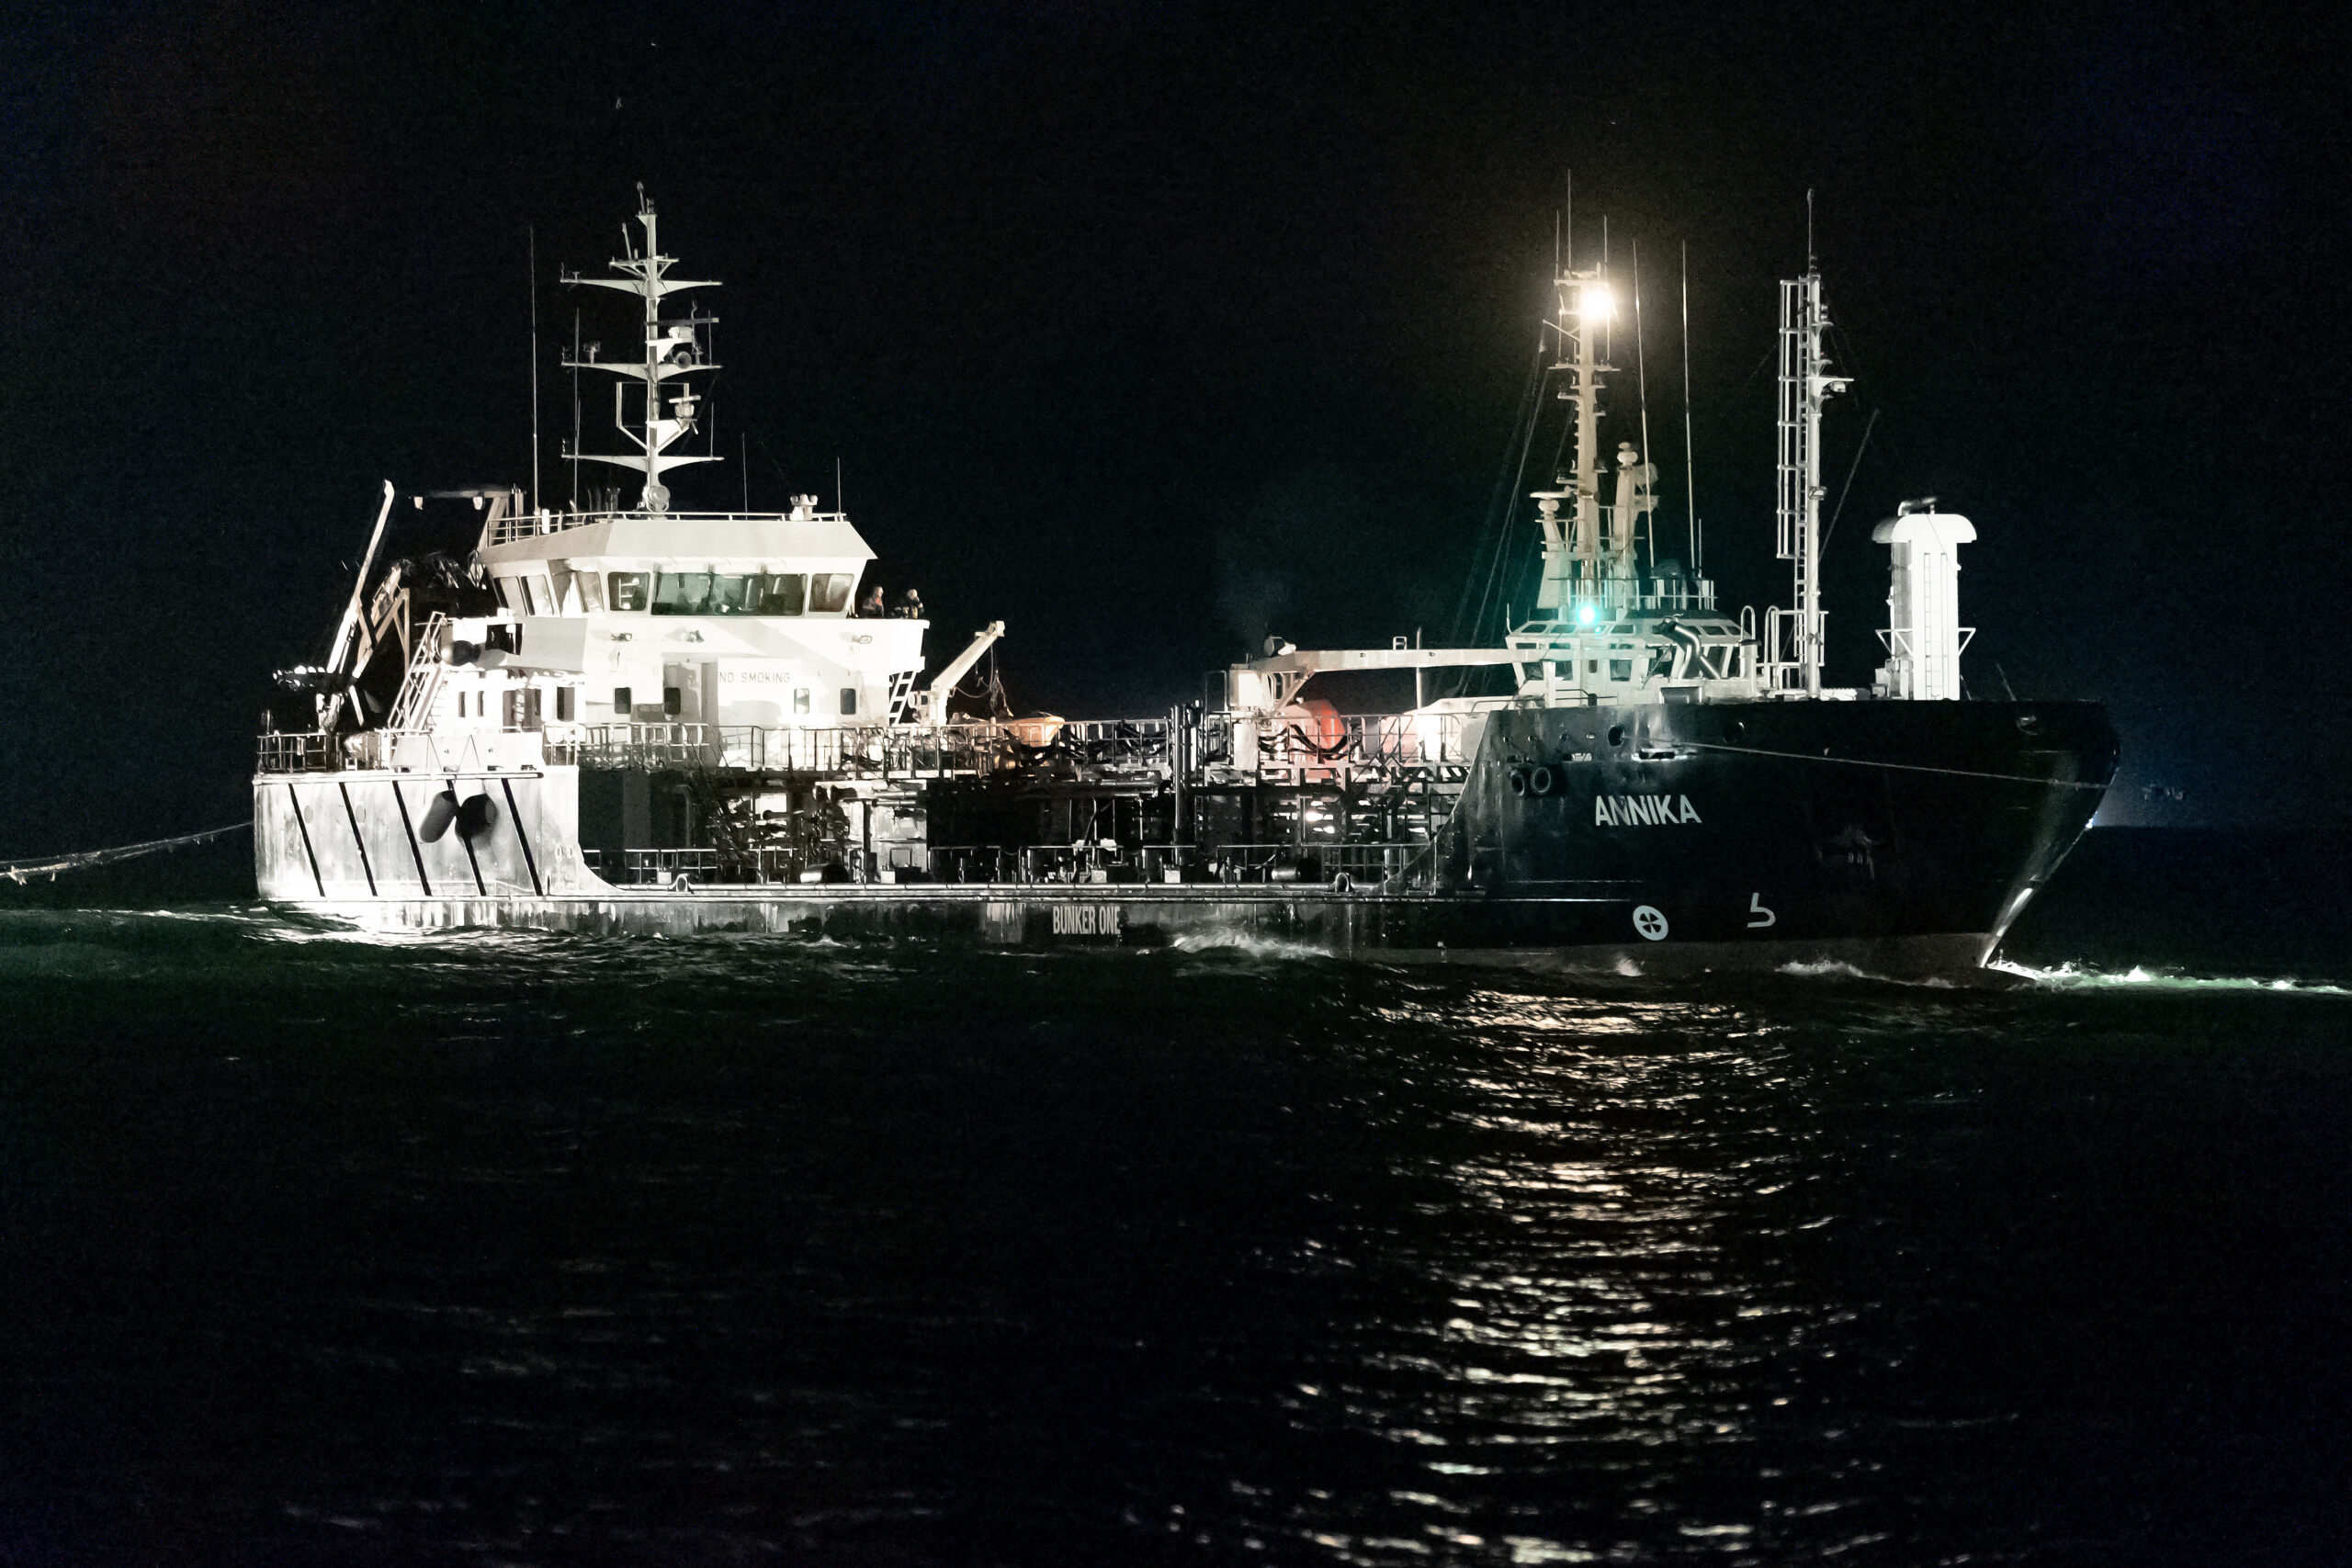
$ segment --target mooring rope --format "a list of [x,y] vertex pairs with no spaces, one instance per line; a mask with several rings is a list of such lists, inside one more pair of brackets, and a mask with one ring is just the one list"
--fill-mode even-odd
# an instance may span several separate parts
[[2105,790],[2105,784],[1855,758],[1821,755],[1683,740],[1671,743],[1699,750],[1727,752],[1819,763],[1830,763],[2022,783],[2048,787],[2084,790]]
[[45,875],[52,881],[59,873],[116,863],[216,839],[252,828],[251,820],[176,837],[64,855],[43,860],[28,860],[0,863],[0,875],[20,886],[34,876]]

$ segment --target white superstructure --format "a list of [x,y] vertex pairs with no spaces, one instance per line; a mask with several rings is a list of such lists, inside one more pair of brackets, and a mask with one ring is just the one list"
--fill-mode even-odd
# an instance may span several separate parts
[[[613,455],[566,448],[566,458],[629,469],[640,476],[634,505],[589,510],[492,510],[480,538],[479,561],[505,610],[514,645],[492,669],[478,659],[452,669],[433,724],[510,728],[679,724],[814,730],[888,720],[903,704],[922,666],[925,619],[855,616],[862,579],[875,554],[842,512],[820,510],[815,496],[797,495],[786,513],[673,512],[662,474],[683,465],[720,460],[717,453],[681,449],[701,426],[700,400],[686,378],[716,367],[706,337],[718,318],[693,309],[664,316],[665,299],[718,283],[672,276],[676,259],[660,252],[657,212],[639,194],[644,248],[611,261],[612,278],[566,275],[564,282],[631,293],[641,301],[642,356],[605,360],[594,346],[566,367],[614,375],[614,429],[634,450]],[[457,625],[452,642],[482,644],[489,626]]]

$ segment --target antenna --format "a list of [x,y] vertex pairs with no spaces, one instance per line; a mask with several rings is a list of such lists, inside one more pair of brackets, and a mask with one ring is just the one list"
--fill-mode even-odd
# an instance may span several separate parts
[[1569,266],[1573,266],[1573,171],[1564,170],[1564,197],[1566,205],[1565,228],[1566,252],[1565,262]]
[[1806,245],[1808,271],[1817,270],[1817,261],[1815,245],[1815,227],[1814,213],[1815,191],[1808,186],[1805,198],[1806,208]]
[[571,360],[571,377],[573,427],[570,456],[571,459],[571,501],[573,511],[578,512],[580,500],[579,473],[582,423],[579,374],[581,353],[581,314],[576,307]]
[[836,457],[836,512],[842,515],[846,516],[845,497],[842,486],[842,461],[838,452]]
[[540,504],[540,451],[538,372],[539,359],[537,309],[536,240],[535,228],[526,227],[529,287],[531,357],[530,367],[531,404],[532,503],[535,511]]
[[[1614,313],[1612,309],[1600,324],[1604,342],[1602,355],[1604,360],[1613,357],[1613,326]],[[1609,218],[1604,212],[1600,269],[1603,276],[1607,276],[1610,253]]]
[[1692,558],[1691,575],[1694,580],[1703,576],[1700,536],[1696,523],[1693,448],[1690,374],[1689,295],[1688,290],[1687,241],[1681,246],[1682,387],[1686,429],[1686,513],[1690,547]]
[[743,510],[747,514],[750,511],[749,499],[748,433],[739,433],[739,457],[742,468],[742,480]]
[[[1650,439],[1646,418],[1645,357],[1644,352],[1638,243],[1637,238],[1632,245],[1633,293],[1636,344],[1637,376],[1637,396],[1642,460],[1645,467],[1651,467]],[[1652,571],[1657,570],[1654,505],[1640,513],[1641,521],[1649,532]]]

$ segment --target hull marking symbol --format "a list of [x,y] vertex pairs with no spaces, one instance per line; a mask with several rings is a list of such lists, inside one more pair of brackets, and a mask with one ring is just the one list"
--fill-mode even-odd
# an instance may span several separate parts
[[1775,913],[1760,904],[1760,892],[1752,893],[1749,912],[1752,917],[1747,922],[1748,929],[1766,929],[1773,926],[1778,922]]
[[1668,933],[1669,926],[1666,916],[1656,908],[1645,904],[1636,907],[1633,912],[1633,921],[1638,933],[1648,941],[1656,942],[1665,939]]

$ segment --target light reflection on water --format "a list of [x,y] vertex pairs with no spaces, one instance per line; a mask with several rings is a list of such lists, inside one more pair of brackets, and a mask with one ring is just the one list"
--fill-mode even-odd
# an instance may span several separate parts
[[[1458,1076],[1446,1119],[1471,1147],[1419,1172],[1434,1190],[1409,1233],[1374,1224],[1354,1240],[1362,1266],[1414,1270],[1423,1311],[1351,1325],[1353,1361],[1301,1388],[1301,1427],[1340,1427],[1378,1438],[1420,1482],[1385,1488],[1376,1525],[1310,1497],[1283,1521],[1295,1534],[1351,1562],[1471,1550],[1508,1562],[1599,1562],[1627,1549],[1626,1521],[1653,1547],[1663,1529],[1678,1552],[1746,1551],[1757,1524],[1679,1495],[1673,1473],[1693,1454],[1756,1448],[1756,1417],[1785,1382],[1788,1348],[1826,1315],[1773,1243],[1824,1216],[1786,1202],[1806,1135],[1808,1109],[1783,1061],[1724,1044],[1759,1027],[1747,1009],[1704,1002],[1545,995],[1491,987],[1392,1013],[1399,1027],[1446,1033],[1467,1048],[1447,1060]],[[1545,1528],[1560,1511],[1555,1486],[1571,1476],[1598,1505],[1589,1530]],[[1488,1538],[1464,1524],[1517,1514],[1522,1526]]]
[[[0,1113],[11,1185],[0,1263],[31,1286],[0,1321],[17,1407],[45,1410],[49,1483],[90,1504],[59,1529],[60,1558],[124,1558],[201,1517],[266,1555],[331,1562],[358,1535],[397,1561],[639,1560],[1648,1562],[2030,1560],[2055,1538],[2077,1557],[2151,1560],[2151,1517],[2211,1541],[2165,1476],[2190,1407],[2218,1433],[2204,1474],[2304,1476],[2186,1369],[2288,1402],[2287,1373],[2237,1353],[2233,1324],[2293,1342],[2292,1287],[2261,1287],[2274,1244],[2318,1270],[2344,1261],[2345,1188],[2330,1131],[2352,1107],[2331,998],[2267,988],[2043,983],[1993,996],[1785,976],[1735,990],[1397,970],[1270,951],[1057,954],[728,937],[671,942],[474,931],[380,942],[234,911],[206,919],[92,915],[0,921],[21,1028]],[[2202,1266],[2251,1235],[2261,1244],[2228,1274]],[[2193,1293],[2210,1278],[2233,1281],[2226,1312]]]

